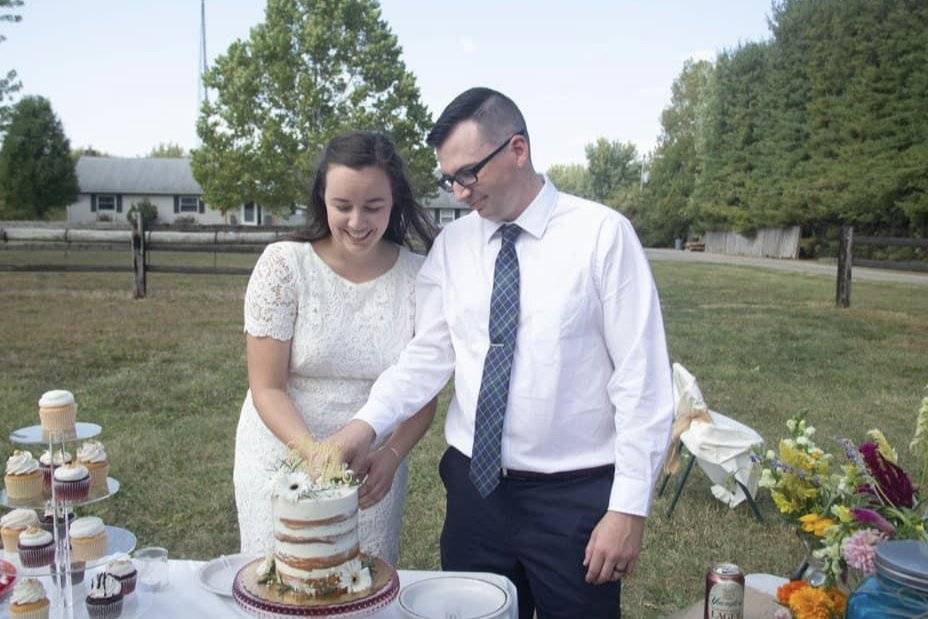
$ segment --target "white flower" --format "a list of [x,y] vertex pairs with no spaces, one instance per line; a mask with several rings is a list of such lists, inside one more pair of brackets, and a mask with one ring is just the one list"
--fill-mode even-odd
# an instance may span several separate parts
[[794,448],[796,447],[796,443],[797,442],[792,439],[783,439],[783,444],[789,448]]
[[766,454],[765,458],[768,460],[774,460],[776,456],[775,452],[771,449],[766,452]]
[[809,437],[813,436],[816,432],[816,428],[813,426],[808,426],[804,431],[805,437]]
[[311,481],[308,475],[303,471],[298,471],[287,472],[279,481],[277,488],[277,495],[290,502],[297,502],[303,494],[311,491]]
[[772,488],[776,486],[776,480],[773,476],[771,469],[763,469],[758,483],[760,487],[768,488]]
[[795,419],[791,419],[786,422],[787,427],[790,432],[794,432],[796,427],[796,423]]
[[806,446],[810,444],[810,443],[809,439],[804,435],[800,435],[795,441],[796,444],[802,446]]
[[276,471],[269,477],[267,482],[269,492],[273,497],[279,496],[279,489],[284,486],[287,474],[286,470],[281,469]]

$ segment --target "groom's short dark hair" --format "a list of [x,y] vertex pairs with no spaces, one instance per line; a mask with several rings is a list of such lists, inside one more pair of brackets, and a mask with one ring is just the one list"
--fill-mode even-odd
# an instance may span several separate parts
[[524,118],[520,110],[512,100],[498,91],[483,87],[477,87],[466,90],[459,95],[446,106],[427,137],[427,144],[438,149],[457,125],[464,121],[474,120],[480,128],[483,137],[489,144],[504,140],[517,131],[525,131],[526,141],[528,136]]

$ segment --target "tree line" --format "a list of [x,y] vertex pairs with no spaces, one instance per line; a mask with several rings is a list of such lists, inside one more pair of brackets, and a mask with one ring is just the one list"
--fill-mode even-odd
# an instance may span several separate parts
[[[760,228],[801,225],[805,236],[823,236],[840,224],[851,224],[868,233],[928,237],[928,3],[923,0],[782,0],[772,5],[769,40],[744,44],[720,54],[713,63],[688,61],[673,84],[671,101],[661,115],[662,131],[638,188],[632,178],[612,186],[604,201],[630,215],[646,244],[659,246],[705,230],[735,230],[749,235]],[[588,183],[599,174],[592,156],[608,143],[617,151],[621,143],[602,139],[587,148],[588,166],[556,166],[550,170],[553,181],[595,199],[603,199]]]

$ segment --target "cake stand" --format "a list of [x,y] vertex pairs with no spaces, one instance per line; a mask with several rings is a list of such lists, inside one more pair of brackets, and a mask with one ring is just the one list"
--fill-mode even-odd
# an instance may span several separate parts
[[264,558],[257,558],[244,565],[238,572],[233,582],[233,597],[239,607],[252,616],[264,619],[275,619],[289,617],[328,617],[342,619],[351,619],[368,616],[388,606],[397,596],[399,589],[399,579],[396,571],[391,565],[379,558],[367,556],[362,553],[359,558],[366,563],[370,563],[372,586],[367,593],[347,594],[322,600],[291,592],[281,594],[271,587],[257,583],[257,568]]
[[[60,602],[62,619],[73,619],[75,613],[72,586],[72,571],[78,571],[101,565],[107,555],[121,552],[130,553],[136,545],[136,536],[126,529],[107,526],[107,546],[104,558],[89,562],[79,568],[72,568],[69,526],[60,526],[60,520],[72,512],[72,508],[102,501],[117,493],[120,486],[118,480],[108,477],[106,487],[92,488],[85,500],[75,501],[64,500],[58,497],[52,481],[50,498],[38,498],[33,501],[11,500],[4,489],[0,495],[0,506],[15,507],[50,508],[53,514],[52,533],[56,549],[54,562],[51,566],[42,568],[22,568],[21,575],[63,575],[63,578],[53,578]],[[10,434],[10,442],[25,446],[47,446],[51,455],[63,449],[66,444],[90,439],[100,434],[102,430],[101,426],[91,423],[77,422],[73,430],[50,432],[37,425],[17,429]]]

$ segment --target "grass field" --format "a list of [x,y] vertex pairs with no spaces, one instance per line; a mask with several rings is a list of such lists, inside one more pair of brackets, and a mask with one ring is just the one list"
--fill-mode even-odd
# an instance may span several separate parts
[[[118,496],[83,511],[136,532],[140,545],[163,544],[177,557],[204,559],[238,550],[231,476],[234,431],[246,383],[241,330],[241,306],[246,277],[151,274],[148,300],[131,300],[131,274],[58,274],[0,273],[0,429],[37,424],[36,398],[48,388],[69,388],[79,400],[79,419],[101,423],[112,466],[111,474],[123,483]],[[905,459],[916,408],[928,378],[928,296],[923,287],[854,283],[854,308],[842,312],[833,308],[833,279],[719,265],[655,262],[654,270],[661,293],[672,356],[694,372],[711,407],[754,426],[772,445],[783,433],[783,421],[803,409],[819,430],[819,444],[837,451],[831,437],[862,438],[868,428],[880,426]],[[752,572],[785,573],[801,560],[801,546],[777,520],[771,502],[761,502],[768,522],[756,523],[745,506],[731,511],[711,497],[706,480],[695,471],[671,521],[663,516],[670,497],[656,500],[638,573],[624,584],[623,605],[627,618],[660,616],[700,598],[705,567],[714,560],[732,560]],[[435,467],[444,445],[440,417],[414,453],[400,567],[437,568],[438,536],[443,516],[443,492]],[[62,256],[36,252],[1,252],[0,261],[46,262]],[[213,264],[212,256],[156,255],[158,262]],[[73,254],[68,260],[88,263],[126,259],[122,254]],[[220,256],[218,264],[249,264],[253,256]],[[13,447],[0,440],[0,455],[5,457]]]

